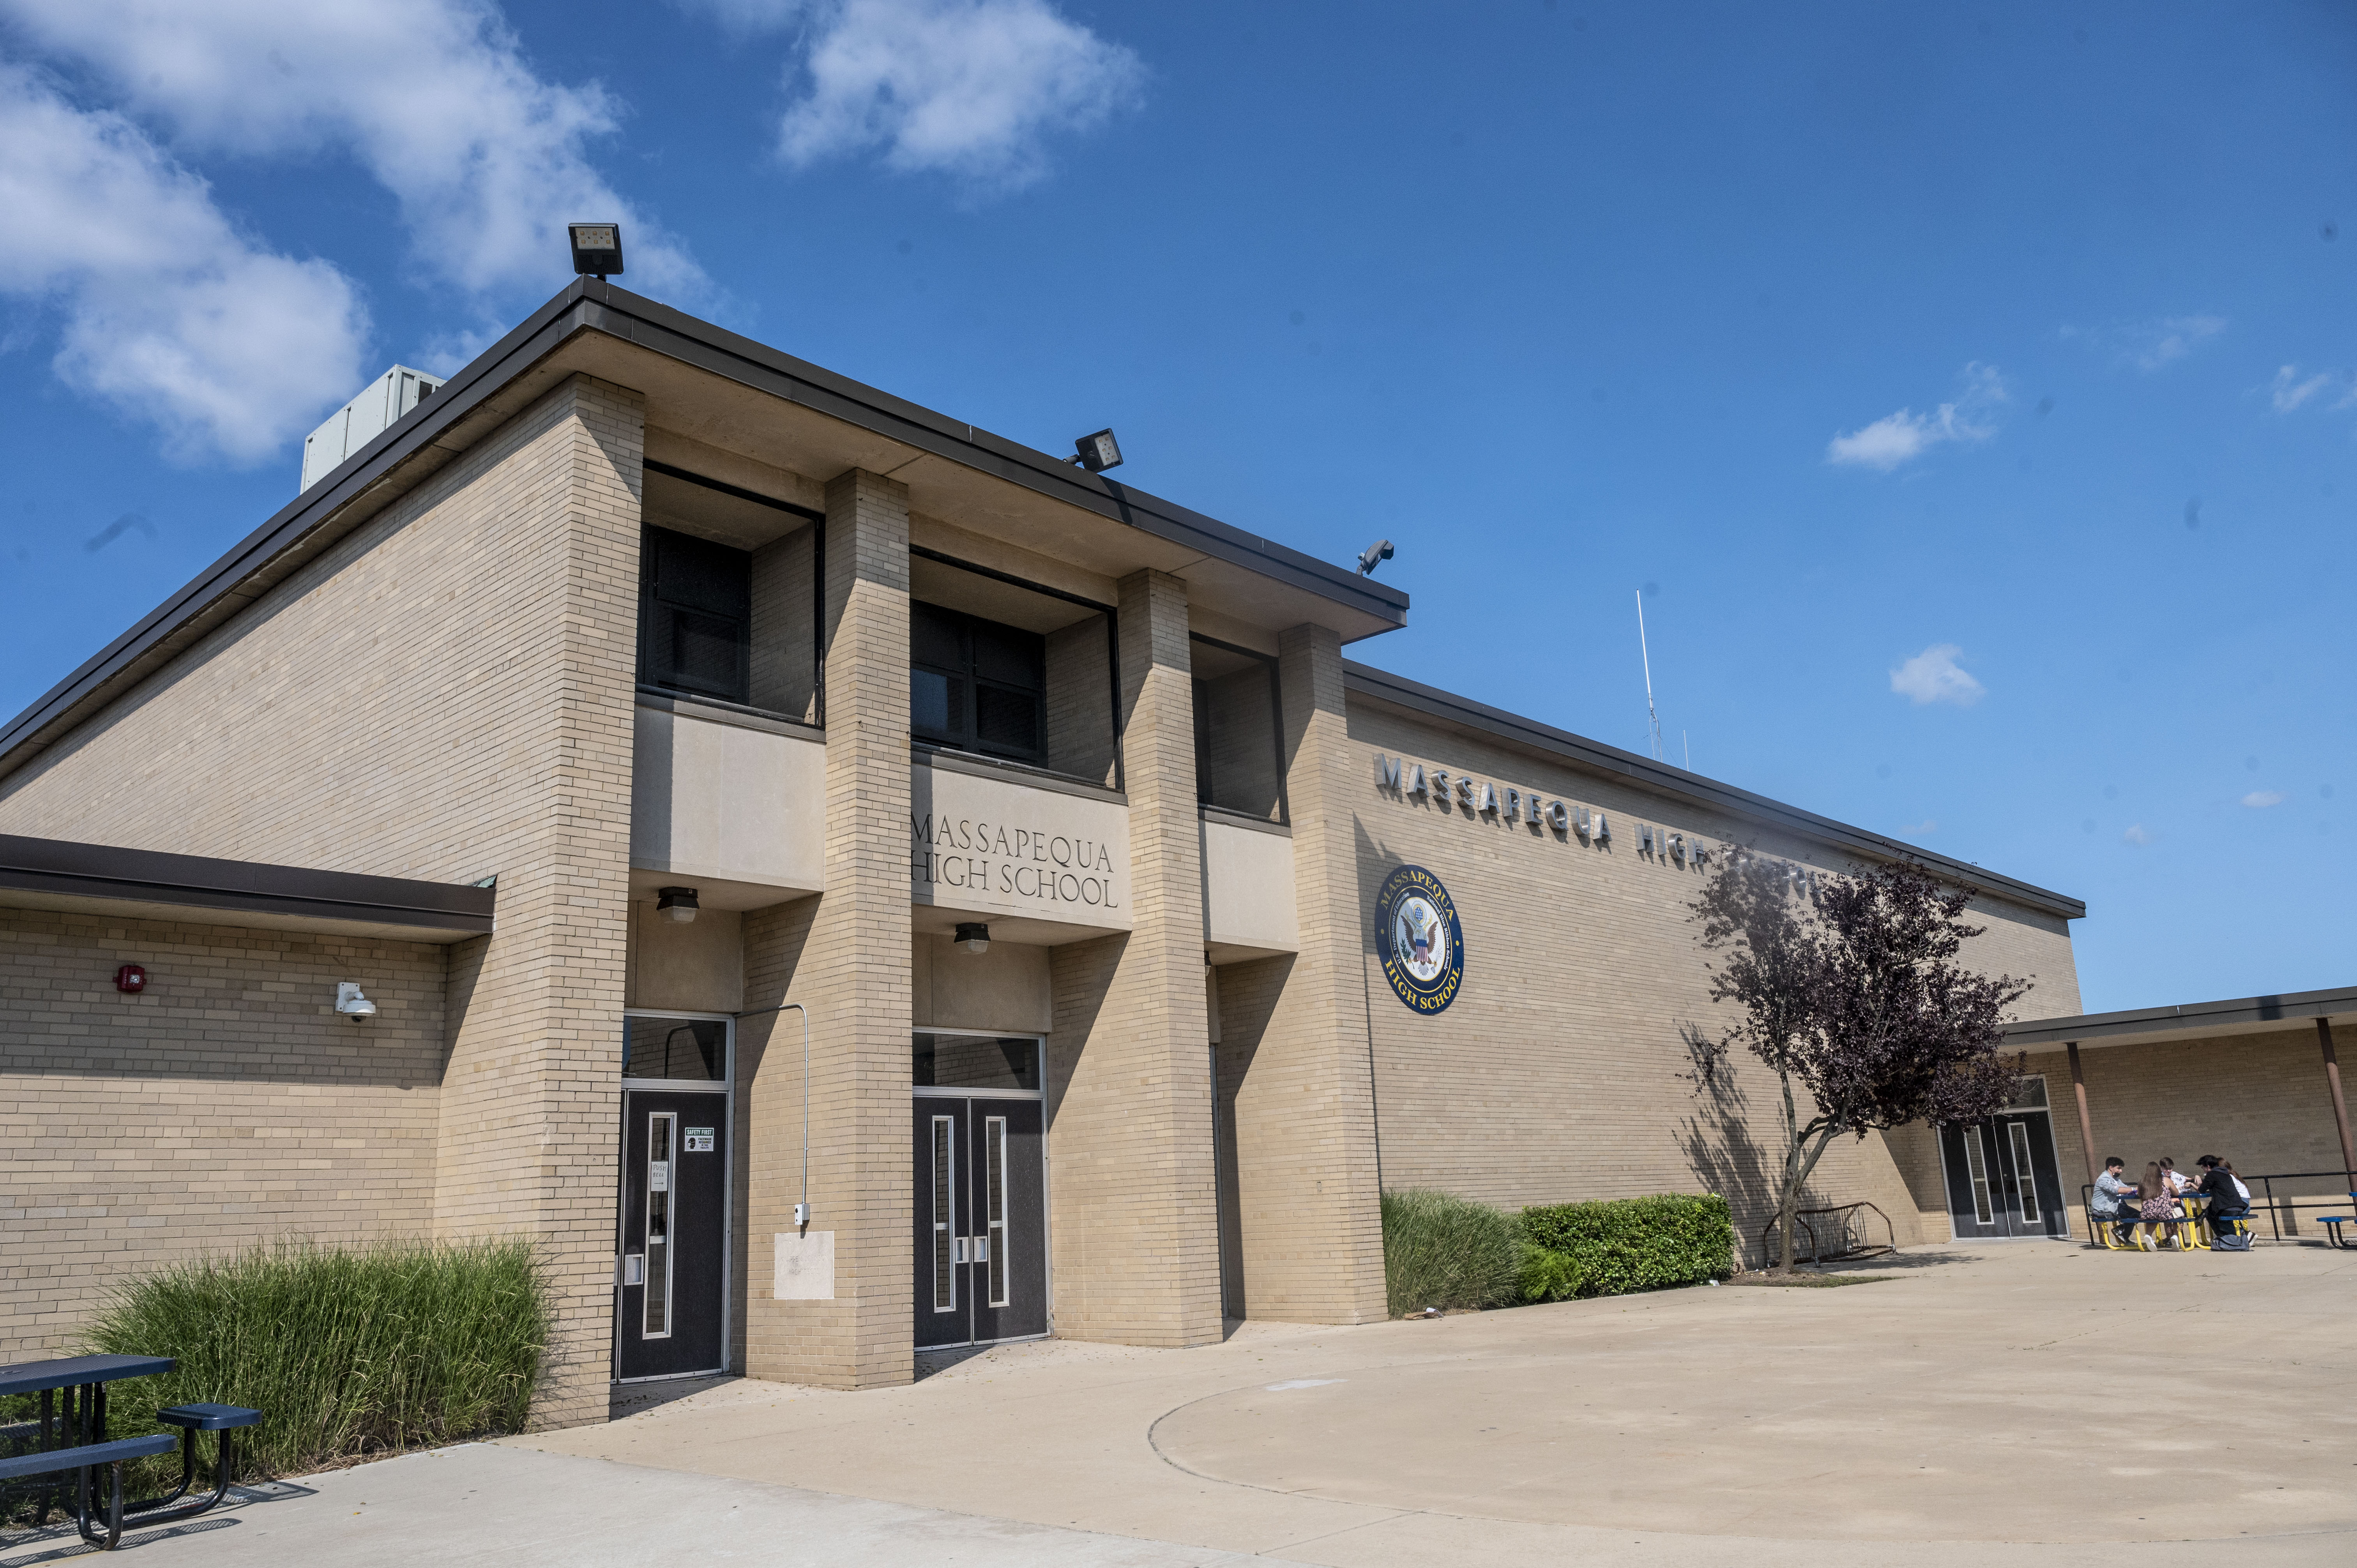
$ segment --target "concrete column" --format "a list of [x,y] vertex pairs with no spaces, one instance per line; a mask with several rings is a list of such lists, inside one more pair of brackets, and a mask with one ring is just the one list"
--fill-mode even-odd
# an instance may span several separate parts
[[1297,1321],[1348,1323],[1382,1319],[1386,1311],[1381,1230],[1377,1110],[1369,1045],[1367,919],[1360,875],[1355,797],[1370,781],[1348,746],[1341,659],[1336,632],[1303,625],[1281,638],[1279,675],[1284,766],[1292,827],[1301,946],[1296,958],[1238,965],[1233,984],[1222,975],[1223,1081],[1232,1075],[1243,1285],[1248,1316]]
[[2319,1015],[2315,1020],[2334,1112],[2337,1132],[2344,1161],[2344,1173],[2357,1170],[2357,1148],[2353,1148],[2347,1107],[2342,1087],[2330,1018]]
[[1122,580],[1117,608],[1125,780],[1131,811],[1130,934],[1056,948],[1050,960],[1056,1014],[1050,1046],[1049,1178],[1055,1329],[1060,1337],[1181,1347],[1215,1341],[1222,1334],[1209,1030],[1203,972],[1204,929],[1187,602],[1180,581],[1149,570]]
[[811,1009],[810,1231],[833,1234],[833,1299],[775,1299],[778,1237],[797,1235],[792,1208],[801,1200],[802,1090],[800,1020],[791,1013],[747,1019],[739,1033],[740,1133],[747,1161],[745,1369],[751,1376],[852,1389],[910,1381],[913,1377],[910,1101],[911,939],[909,875],[909,531],[905,486],[855,469],[828,485],[825,542],[826,854],[823,895],[749,915],[745,921],[748,1009],[799,1001]]

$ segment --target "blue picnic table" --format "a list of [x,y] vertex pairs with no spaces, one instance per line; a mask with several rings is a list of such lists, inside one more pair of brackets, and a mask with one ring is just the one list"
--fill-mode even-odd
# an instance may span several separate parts
[[[260,1412],[240,1407],[203,1404],[178,1406],[157,1412],[157,1420],[181,1428],[180,1439],[162,1433],[116,1440],[108,1437],[108,1384],[172,1371],[178,1364],[173,1358],[97,1354],[0,1367],[0,1395],[40,1395],[39,1416],[0,1429],[13,1452],[0,1458],[0,1484],[27,1477],[74,1477],[68,1509],[84,1540],[107,1551],[119,1541],[127,1512],[138,1527],[191,1516],[213,1507],[226,1495],[231,1470],[231,1430],[257,1423]],[[179,1487],[167,1496],[125,1505],[122,1466],[130,1460],[169,1452],[176,1444],[183,1449],[183,1475]],[[175,1507],[188,1492],[196,1476],[195,1433],[200,1429],[219,1433],[216,1490],[200,1501]],[[110,1471],[113,1486],[102,1530],[95,1525],[90,1478],[94,1467]],[[39,1488],[37,1521],[45,1520],[61,1485],[54,1478]]]

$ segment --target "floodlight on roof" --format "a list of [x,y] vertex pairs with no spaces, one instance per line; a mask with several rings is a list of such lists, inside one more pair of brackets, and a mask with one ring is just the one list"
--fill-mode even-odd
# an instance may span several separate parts
[[624,271],[619,223],[575,223],[567,226],[576,274],[598,276],[602,281],[608,274],[619,274]]
[[1120,466],[1124,460],[1113,431],[1108,428],[1078,439],[1076,443],[1076,456],[1068,460],[1094,473]]

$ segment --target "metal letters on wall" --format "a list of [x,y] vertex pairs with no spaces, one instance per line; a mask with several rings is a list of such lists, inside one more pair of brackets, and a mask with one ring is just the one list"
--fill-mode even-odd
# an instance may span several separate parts
[[1438,879],[1420,866],[1402,865],[1387,875],[1377,897],[1377,946],[1388,983],[1404,1004],[1419,1014],[1433,1015],[1445,1010],[1456,997],[1463,979],[1464,944],[1461,926],[1452,898]]

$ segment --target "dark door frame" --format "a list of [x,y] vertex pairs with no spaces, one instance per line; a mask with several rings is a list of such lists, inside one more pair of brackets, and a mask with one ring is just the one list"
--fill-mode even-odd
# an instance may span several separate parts
[[[1935,1130],[1934,1137],[1941,1157],[1943,1202],[1950,1219],[1951,1240],[2072,1240],[2071,1205],[2063,1199],[2059,1172],[2059,1142],[2055,1136],[2050,1101],[2043,1093],[2044,1074],[2027,1074],[2040,1084],[2041,1105],[2008,1107],[1987,1118],[1956,1130],[1964,1137],[1977,1137],[1992,1123],[2043,1116],[2047,1129],[2047,1153],[2055,1165],[2054,1192],[2039,1192],[2041,1227],[2049,1216],[2060,1217],[2061,1232],[2043,1229],[2034,1231],[2022,1230],[2017,1200],[2003,1221],[2007,1234],[1964,1235],[1958,1227],[1955,1200],[1957,1173],[1952,1171],[1946,1140]],[[1989,1178],[1994,1213],[1997,1213],[2007,1192],[1998,1185],[1998,1171],[1994,1162],[1999,1157],[2010,1159],[2010,1148],[1992,1149],[1984,1142],[1983,1157],[1991,1162]],[[1961,1173],[1965,1189],[1970,1189],[1970,1172]],[[2036,1152],[2032,1151],[2034,1176]]]
[[[624,1008],[623,1017],[674,1018],[721,1022],[726,1026],[723,1078],[717,1081],[621,1078],[619,1084],[622,1092],[718,1093],[723,1099],[722,1123],[727,1130],[724,1142],[727,1164],[722,1225],[721,1357],[717,1373],[733,1371],[734,1242],[737,1150],[735,1057],[735,1015],[685,1009]],[[622,1326],[622,1205],[627,1195],[626,1146],[618,1151],[613,1311],[609,1346],[609,1381],[633,1383],[714,1374],[715,1369],[622,1379],[619,1375]]]
[[1042,1246],[1043,1286],[1046,1303],[1046,1327],[1041,1335],[1018,1336],[1007,1340],[964,1340],[960,1345],[1007,1343],[1053,1336],[1055,1316],[1053,1285],[1052,1213],[1052,1166],[1046,1107],[1047,1036],[1024,1030],[993,1030],[913,1025],[911,1034],[951,1036],[988,1039],[1031,1038],[1037,1050],[1042,1087],[1039,1091],[912,1086],[912,1101],[929,1098],[959,1100],[982,1104],[994,1101],[1032,1101],[1041,1105],[1040,1158],[1041,1162],[1040,1230]]

